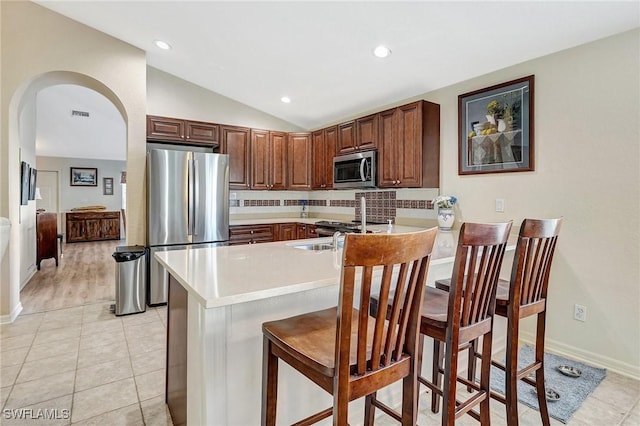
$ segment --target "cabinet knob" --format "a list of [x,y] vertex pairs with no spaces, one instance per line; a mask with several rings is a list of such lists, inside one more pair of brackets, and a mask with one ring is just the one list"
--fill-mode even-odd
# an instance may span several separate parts
[[250,234],[254,234],[254,231],[252,230],[251,229]]
[[400,184],[402,182],[399,180],[398,179],[397,184]]
[[248,184],[247,182],[246,187],[249,188],[250,186],[249,182]]
[[190,136],[188,135],[187,134],[186,139],[190,139]]

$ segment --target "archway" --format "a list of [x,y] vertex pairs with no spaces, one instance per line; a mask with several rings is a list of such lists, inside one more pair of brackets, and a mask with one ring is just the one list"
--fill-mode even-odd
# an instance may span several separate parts
[[[15,92],[10,101],[8,111],[8,157],[10,166],[18,159],[28,159],[35,165],[35,141],[33,129],[27,128],[34,118],[34,109],[36,94],[41,90],[54,85],[70,84],[82,86],[95,91],[107,98],[116,108],[122,117],[127,128],[128,119],[124,105],[115,92],[99,80],[81,73],[66,71],[53,71],[41,74],[23,83]],[[15,189],[19,181],[19,174],[10,167],[8,173],[8,207],[9,218],[12,223],[11,235],[8,252],[4,257],[9,257],[8,264],[8,272],[0,270],[1,285],[2,315],[0,322],[11,322],[16,318],[22,309],[20,301],[21,265],[21,258],[23,254],[23,244],[29,237],[26,232],[33,232],[33,223],[26,223],[23,219],[35,218],[35,202],[25,206],[19,206],[19,192]],[[25,225],[32,226],[29,231]]]

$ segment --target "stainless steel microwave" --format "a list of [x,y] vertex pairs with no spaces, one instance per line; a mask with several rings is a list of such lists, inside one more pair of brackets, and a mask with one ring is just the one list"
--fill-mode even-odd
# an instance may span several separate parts
[[334,180],[333,184],[334,188],[376,188],[376,151],[366,151],[357,153],[334,157],[333,164],[334,174]]

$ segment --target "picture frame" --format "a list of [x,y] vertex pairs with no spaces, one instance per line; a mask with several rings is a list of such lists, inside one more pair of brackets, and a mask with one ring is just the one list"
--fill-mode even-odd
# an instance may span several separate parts
[[98,184],[98,172],[96,168],[70,167],[70,186],[92,186],[96,187]]
[[31,200],[35,200],[36,191],[37,175],[37,169],[33,168],[30,169],[29,178],[29,195],[28,199]]
[[30,171],[30,165],[22,160],[21,165],[21,200],[20,205],[28,205],[29,195]]
[[459,95],[458,100],[458,134],[459,138],[458,157],[458,175],[534,171],[534,75],[525,77]]
[[106,177],[104,178],[103,179],[103,195],[114,195],[114,189],[113,185],[114,183],[114,178],[112,177]]

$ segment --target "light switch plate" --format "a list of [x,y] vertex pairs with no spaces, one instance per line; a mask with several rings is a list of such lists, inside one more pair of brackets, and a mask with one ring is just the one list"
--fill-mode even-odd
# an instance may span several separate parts
[[496,199],[495,200],[495,211],[498,212],[504,212],[505,204],[505,200],[500,198]]

